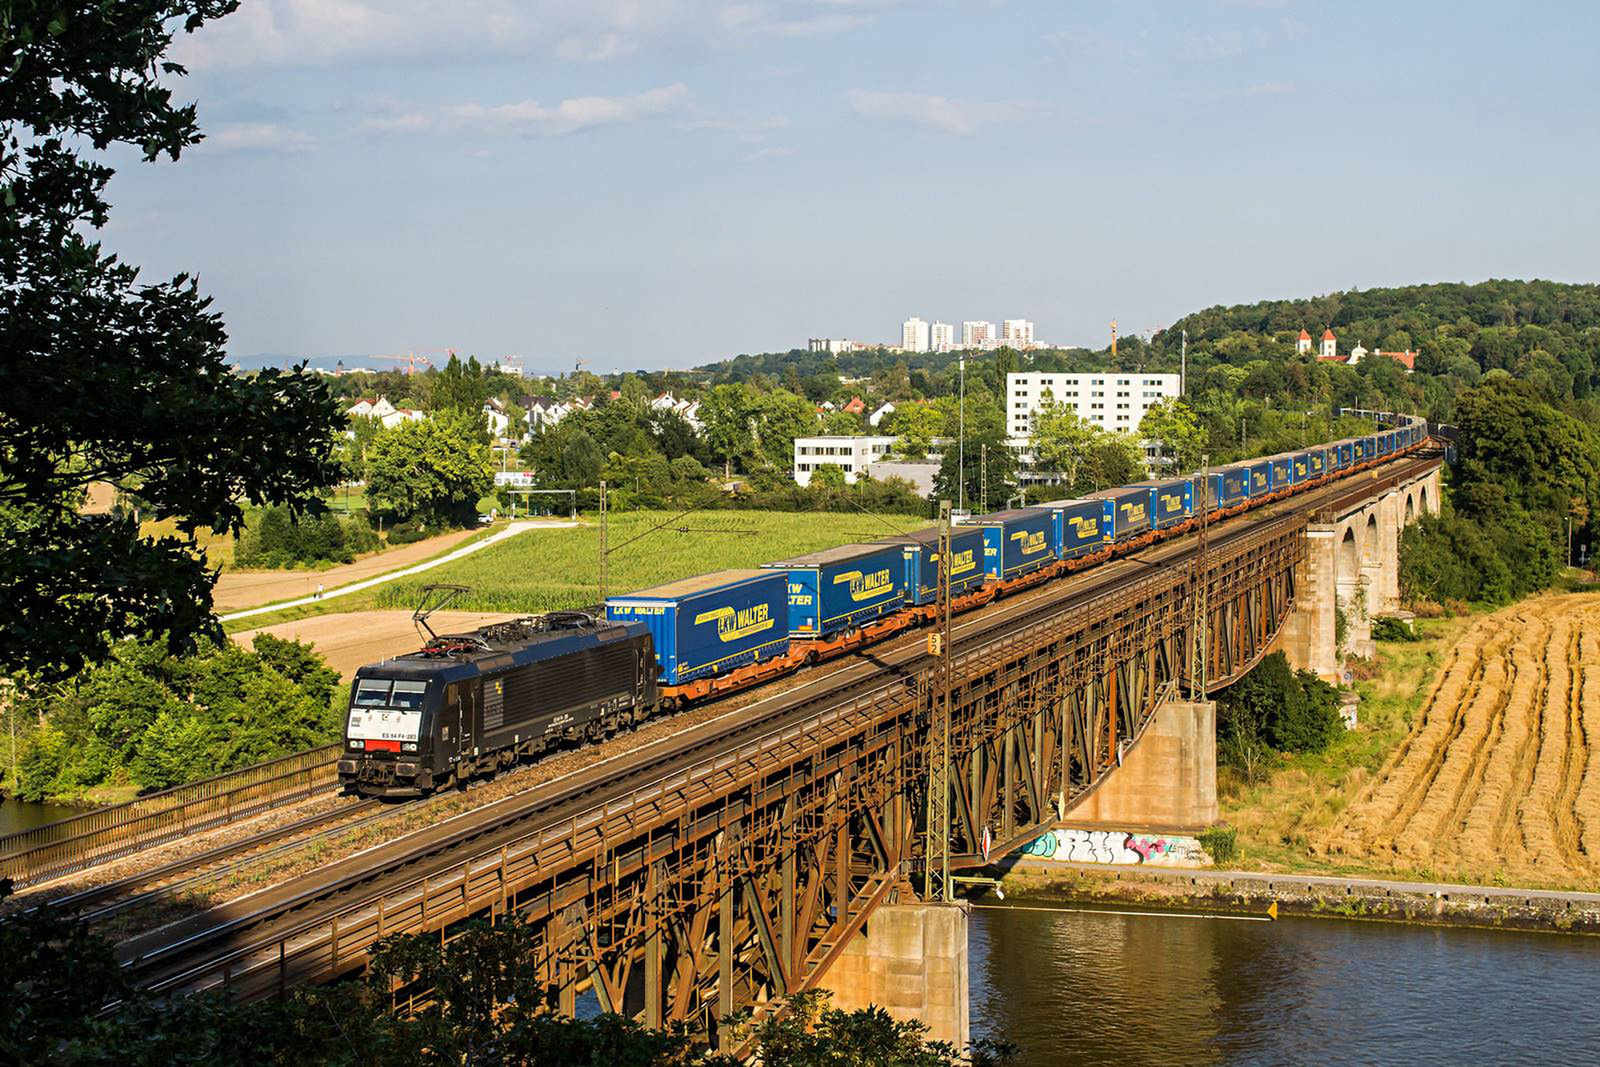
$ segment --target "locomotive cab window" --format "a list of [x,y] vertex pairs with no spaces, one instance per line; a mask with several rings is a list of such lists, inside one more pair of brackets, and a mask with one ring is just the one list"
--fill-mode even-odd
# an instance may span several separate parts
[[388,706],[408,710],[417,710],[422,707],[427,686],[426,682],[408,681],[395,681],[393,685],[393,689]]
[[391,681],[384,679],[362,679],[359,683],[354,702],[356,707],[383,707],[388,706],[391,686]]

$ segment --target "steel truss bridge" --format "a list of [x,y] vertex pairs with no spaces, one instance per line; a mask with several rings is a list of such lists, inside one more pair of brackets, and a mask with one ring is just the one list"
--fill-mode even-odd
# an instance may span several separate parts
[[1111,776],[1163,700],[1207,684],[1213,690],[1237,678],[1264,654],[1293,608],[1306,524],[1320,513],[1428,473],[1437,459],[1408,459],[1211,526],[1203,554],[1191,535],[1020,594],[955,621],[950,682],[950,771],[944,795],[929,797],[940,672],[921,635],[856,655],[806,681],[702,724],[341,862],[121,948],[135,979],[157,992],[223,987],[255,998],[360,970],[376,940],[398,933],[449,933],[465,921],[519,915],[535,936],[537,971],[551,1005],[570,1012],[581,993],[653,1025],[686,1019],[715,1036],[719,1018],[817,985],[879,903],[913,899],[921,878],[930,808],[948,825],[952,868],[981,865],[986,829],[997,856],[1021,847]]

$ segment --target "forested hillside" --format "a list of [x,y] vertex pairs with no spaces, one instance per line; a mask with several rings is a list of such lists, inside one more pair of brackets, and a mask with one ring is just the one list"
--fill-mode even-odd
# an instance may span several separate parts
[[1152,340],[1157,353],[1170,353],[1177,348],[1182,331],[1187,331],[1191,361],[1245,366],[1257,360],[1285,363],[1294,359],[1296,338],[1303,327],[1318,339],[1326,327],[1336,332],[1341,354],[1358,344],[1370,349],[1418,352],[1412,390],[1430,414],[1448,420],[1461,390],[1476,385],[1484,373],[1500,370],[1527,381],[1552,402],[1589,399],[1600,367],[1600,286],[1550,282],[1496,280],[1473,285],[1448,283],[1334,293],[1318,297],[1211,308],[1183,317]]

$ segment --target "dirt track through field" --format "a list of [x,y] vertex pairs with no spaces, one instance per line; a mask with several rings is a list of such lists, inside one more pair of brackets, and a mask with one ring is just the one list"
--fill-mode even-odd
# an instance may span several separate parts
[[1536,598],[1477,620],[1450,652],[1408,735],[1383,769],[1345,811],[1320,844],[1324,851],[1379,864],[1526,884],[1600,885],[1600,762],[1593,747],[1600,742],[1600,598],[1581,594]]
[[214,607],[220,613],[265,605],[292,598],[313,595],[319,587],[330,589],[423,561],[455,547],[479,531],[469,529],[451,532],[366,556],[352,563],[316,570],[225,571],[218,579],[214,593]]

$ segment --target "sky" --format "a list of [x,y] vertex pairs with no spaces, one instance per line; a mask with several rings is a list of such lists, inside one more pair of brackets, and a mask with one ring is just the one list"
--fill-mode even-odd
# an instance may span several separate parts
[[1593,3],[1358,0],[977,0],[245,0],[240,11],[176,42],[178,98],[196,101],[207,140],[174,164],[118,156],[105,244],[155,277],[193,271],[225,317],[235,358],[267,353],[314,357],[456,351],[490,359],[516,354],[531,372],[687,367],[739,354],[803,347],[809,336],[898,343],[900,321],[1031,318],[1042,341],[1103,347],[1113,318],[1125,335],[1158,328],[1199,307],[1409,283],[1501,277],[1597,281],[1600,66],[1592,57],[1600,11]]

